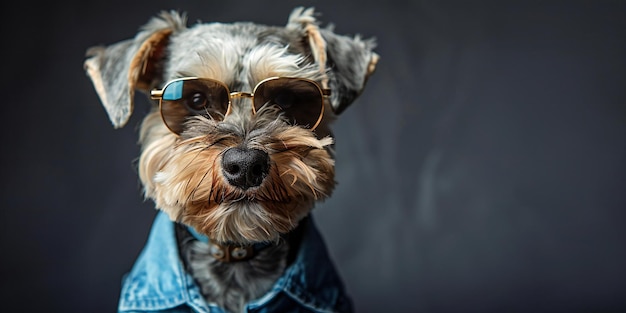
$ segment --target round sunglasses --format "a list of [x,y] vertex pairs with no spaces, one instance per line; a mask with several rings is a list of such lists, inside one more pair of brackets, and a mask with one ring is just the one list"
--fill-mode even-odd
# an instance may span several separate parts
[[274,77],[263,80],[255,86],[252,93],[240,92],[231,92],[225,83],[213,79],[194,77],[186,77],[170,81],[160,90],[151,90],[151,98],[159,100],[160,112],[165,125],[174,133],[181,134],[183,130],[183,124],[188,117],[196,115],[203,115],[215,120],[221,120],[230,113],[232,99],[244,97],[253,99],[252,114],[255,114],[265,106],[277,106],[292,124],[301,126],[313,130],[318,126],[322,119],[324,111],[324,97],[330,96],[330,90],[320,88],[318,84],[314,81],[302,78],[282,77]]

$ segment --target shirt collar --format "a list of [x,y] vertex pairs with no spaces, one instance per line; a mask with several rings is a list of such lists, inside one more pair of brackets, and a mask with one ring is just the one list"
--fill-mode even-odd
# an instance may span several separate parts
[[[191,276],[185,271],[179,257],[174,231],[174,224],[165,213],[159,211],[154,222],[147,243],[130,272],[125,279],[120,299],[119,307],[120,311],[147,310],[163,310],[186,304],[198,312],[211,312],[211,305],[205,303],[198,287]],[[249,309],[261,308],[276,299],[287,296],[305,307],[331,311],[344,296],[342,283],[332,264],[322,238],[314,224],[313,220],[310,216],[302,221],[303,233],[302,242],[293,263],[289,266],[267,294],[247,304]]]

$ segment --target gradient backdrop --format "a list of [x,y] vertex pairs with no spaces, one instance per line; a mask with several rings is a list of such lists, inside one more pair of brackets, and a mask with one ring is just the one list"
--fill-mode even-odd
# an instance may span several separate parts
[[164,8],[187,11],[191,25],[197,20],[227,22],[241,20],[284,25],[293,6],[316,6],[324,25],[335,23],[337,33],[376,37],[381,60],[363,95],[336,122],[338,187],[332,199],[318,206],[314,214],[359,312],[626,312],[626,1],[189,1],[108,1],[46,2],[17,1],[2,4],[2,93],[0,141],[2,145],[0,231],[0,312],[115,312],[121,280],[144,245],[155,211],[151,203],[143,201],[133,161],[138,155],[137,126],[149,106],[146,97],[138,95],[135,113],[126,129],[113,130],[82,65],[87,47],[109,44],[134,36],[139,27]]

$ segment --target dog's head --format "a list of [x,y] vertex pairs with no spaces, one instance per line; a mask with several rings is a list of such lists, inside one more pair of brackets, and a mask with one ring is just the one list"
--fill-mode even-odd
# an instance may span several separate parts
[[315,201],[324,199],[330,195],[335,185],[330,122],[360,94],[378,59],[373,50],[373,42],[337,35],[331,29],[319,29],[311,9],[296,8],[284,28],[247,23],[221,24],[200,24],[187,28],[185,16],[174,12],[164,13],[148,22],[134,38],[109,46],[90,49],[85,67],[114,126],[122,128],[132,114],[135,89],[150,93],[155,101],[154,109],[144,119],[140,133],[142,152],[139,161],[139,173],[146,195],[174,220],[187,224],[216,241],[223,242],[248,243],[274,240],[293,229],[313,207]]

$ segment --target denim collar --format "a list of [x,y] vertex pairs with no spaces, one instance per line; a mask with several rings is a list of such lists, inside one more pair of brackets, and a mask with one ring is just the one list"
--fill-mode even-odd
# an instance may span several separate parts
[[[215,303],[206,303],[192,277],[184,269],[178,253],[174,230],[174,224],[165,213],[159,211],[154,222],[147,243],[130,272],[124,279],[119,305],[119,311],[165,310],[183,306],[187,306],[195,312],[224,312]],[[302,241],[294,261],[276,282],[270,291],[260,298],[247,304],[247,311],[265,311],[268,306],[285,308],[284,303],[296,304],[307,309],[322,312],[351,311],[351,302],[345,294],[343,285],[330,259],[322,238],[314,225],[313,218],[310,216],[303,220],[304,225]]]

